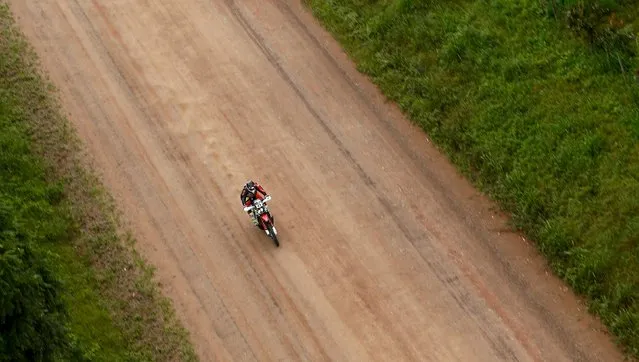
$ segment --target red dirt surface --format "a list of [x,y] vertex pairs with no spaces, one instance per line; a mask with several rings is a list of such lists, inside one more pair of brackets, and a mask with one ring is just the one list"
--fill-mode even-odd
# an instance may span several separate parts
[[[402,360],[519,361],[618,360],[622,357],[598,323],[558,279],[553,278],[531,244],[505,228],[505,219],[491,210],[492,204],[473,189],[432,145],[422,131],[408,122],[393,105],[387,104],[372,84],[358,73],[339,47],[297,1],[289,0],[41,0],[35,1],[11,0],[11,7],[61,93],[63,103],[137,237],[142,254],[158,267],[158,278],[188,328],[201,360],[302,360],[397,361]],[[270,204],[283,246],[278,248],[252,224],[240,205],[239,192],[249,177],[261,182],[274,199]]]

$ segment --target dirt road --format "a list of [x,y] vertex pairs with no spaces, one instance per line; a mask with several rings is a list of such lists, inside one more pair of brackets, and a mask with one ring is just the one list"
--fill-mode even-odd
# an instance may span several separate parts
[[[11,0],[12,8],[61,92],[64,104],[135,232],[144,255],[158,267],[158,276],[190,332],[202,360],[497,361],[620,360],[620,356],[598,325],[556,279],[550,277],[530,244],[505,230],[502,218],[491,212],[489,203],[475,192],[432,147],[424,134],[404,120],[351,65],[338,47],[295,0]],[[278,249],[254,227],[241,209],[238,192],[249,177],[261,182],[273,198],[271,206],[283,245]]]

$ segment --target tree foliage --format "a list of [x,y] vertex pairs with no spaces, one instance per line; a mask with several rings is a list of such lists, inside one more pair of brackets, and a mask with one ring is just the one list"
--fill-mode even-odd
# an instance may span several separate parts
[[44,178],[44,173],[37,160],[30,152],[24,130],[20,128],[19,113],[10,111],[8,102],[10,98],[4,89],[0,94],[0,354],[3,360],[18,361],[44,361],[69,356],[73,348],[66,328],[68,316],[61,294],[63,285],[51,267],[54,256],[40,248],[43,243],[59,241],[67,237],[70,221],[63,218],[55,211],[59,206],[61,187],[48,185]]

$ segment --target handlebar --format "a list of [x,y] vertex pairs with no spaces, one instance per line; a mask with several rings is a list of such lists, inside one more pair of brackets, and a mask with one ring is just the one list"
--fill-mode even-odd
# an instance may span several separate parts
[[[253,209],[255,207],[252,205],[250,206],[244,207],[244,211],[247,212]],[[271,195],[267,196],[263,199],[260,201],[265,202],[266,202],[271,200]]]

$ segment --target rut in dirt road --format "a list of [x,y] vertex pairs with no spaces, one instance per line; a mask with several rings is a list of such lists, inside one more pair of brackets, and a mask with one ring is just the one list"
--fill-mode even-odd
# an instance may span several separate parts
[[[544,268],[534,249],[515,235],[490,231],[503,227],[503,220],[492,217],[489,207],[412,125],[381,97],[298,2],[278,0],[182,0],[77,1],[47,0],[26,2],[14,0],[11,6],[62,94],[63,103],[139,239],[141,251],[157,268],[158,277],[189,331],[202,360],[384,360],[534,361],[619,360],[621,356],[596,323]],[[238,199],[243,184],[249,178],[259,181],[274,198],[270,203],[282,245],[276,249],[271,241],[251,224]]]

